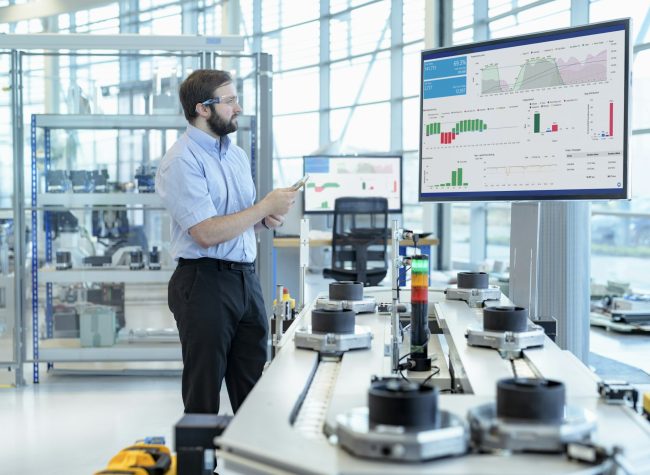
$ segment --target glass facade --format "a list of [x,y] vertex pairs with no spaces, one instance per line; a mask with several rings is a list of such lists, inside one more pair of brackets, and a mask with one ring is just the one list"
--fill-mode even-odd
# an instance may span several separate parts
[[[56,21],[35,19],[0,25],[0,32],[31,33],[49,31],[112,34],[123,32],[150,34],[238,34],[246,37],[247,53],[262,51],[273,55],[274,175],[278,187],[296,181],[302,174],[302,156],[319,150],[342,152],[395,152],[404,154],[404,225],[421,230],[428,218],[417,200],[419,124],[419,53],[425,46],[425,0],[394,1],[388,0],[242,0],[238,2],[150,0],[123,0],[100,7],[57,16]],[[650,102],[650,47],[649,8],[646,0],[547,0],[457,0],[440,3],[451,7],[448,39],[457,44],[628,16],[633,19],[634,69],[633,105]],[[118,91],[120,84],[185,73],[188,66],[161,58],[131,63],[129,67],[112,56],[63,56],[49,61],[39,56],[27,58],[25,88],[31,92],[25,96],[25,115],[49,111],[69,112],[76,87],[87,96],[89,105],[107,113],[146,113],[147,101],[128,99]],[[650,170],[646,157],[650,149],[650,109],[635,106],[632,116],[631,160],[633,201],[592,204],[592,276],[595,281],[628,280],[636,291],[650,289],[650,279],[644,271],[650,251],[650,189],[643,184]],[[509,260],[509,204],[450,204],[451,208],[451,262],[458,267],[475,268]],[[74,139],[95,165],[105,162],[103,142],[113,140],[108,132],[88,132],[92,137],[79,133]],[[0,167],[5,170],[12,162],[9,94],[0,98],[0,118],[6,125],[0,133]],[[0,208],[10,206],[12,177],[0,173]],[[156,159],[173,136],[152,138],[151,157]],[[55,68],[60,72],[59,87],[52,92],[45,84]],[[239,74],[245,77],[251,67],[240,63]],[[137,148],[142,139],[134,132],[133,147]],[[0,56],[5,72],[10,58]],[[52,137],[66,144],[71,137]],[[96,144],[92,151],[85,148],[91,142]],[[9,83],[6,72],[0,81]]]

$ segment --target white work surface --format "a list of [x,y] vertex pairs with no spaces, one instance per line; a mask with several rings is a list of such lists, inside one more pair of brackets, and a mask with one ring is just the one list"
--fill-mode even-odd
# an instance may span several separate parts
[[[520,454],[516,455],[474,454],[422,463],[400,463],[362,459],[350,455],[326,437],[306,437],[291,424],[292,418],[319,362],[318,353],[308,350],[296,349],[293,343],[293,333],[300,326],[310,322],[311,304],[299,315],[298,320],[282,339],[282,347],[219,441],[221,460],[219,471],[225,474],[401,474],[553,474],[583,474],[598,473],[594,467],[569,461],[562,455]],[[567,404],[592,410],[597,414],[598,428],[593,440],[605,444],[622,446],[630,458],[647,457],[650,449],[650,424],[623,406],[608,406],[599,401],[596,389],[596,377],[582,363],[547,339],[543,348],[525,351],[525,360],[539,376],[564,382],[567,389]],[[433,335],[429,347],[430,355],[442,351],[438,338],[443,339],[453,356],[456,375],[462,374],[471,389],[471,394],[440,394],[438,407],[465,418],[469,409],[494,400],[497,380],[513,376],[512,365],[494,350],[467,346],[464,332],[470,323],[480,323],[481,313],[462,302],[446,302],[441,292],[430,291],[430,314],[434,308],[445,337]],[[390,315],[357,315],[357,325],[369,326],[375,335],[370,349],[350,351],[343,356],[326,415],[325,425],[329,434],[333,430],[336,415],[356,407],[365,406],[371,376],[390,376],[390,357],[384,355],[384,345],[390,342]],[[439,354],[436,363],[442,370],[433,379],[438,387],[449,387],[449,372],[444,360],[449,356]],[[366,295],[376,295],[378,301],[390,301],[390,289],[366,289]],[[403,292],[402,299],[408,301],[408,292]],[[409,352],[405,345],[400,354]]]

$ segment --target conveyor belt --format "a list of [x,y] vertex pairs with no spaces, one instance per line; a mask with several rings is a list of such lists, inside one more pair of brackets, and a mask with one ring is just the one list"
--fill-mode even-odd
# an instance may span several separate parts
[[[366,404],[370,378],[374,375],[390,375],[390,358],[384,353],[385,343],[390,342],[390,323],[388,315],[361,315],[358,323],[372,328],[374,339],[370,349],[346,352],[338,364],[320,363],[318,354],[312,351],[295,349],[290,330],[283,340],[283,347],[242,406],[220,440],[220,454],[226,462],[223,474],[284,473],[315,475],[345,474],[364,475],[421,475],[433,473],[455,475],[512,475],[524,473],[569,474],[598,473],[594,467],[569,461],[563,456],[528,454],[505,456],[501,454],[473,454],[423,463],[398,464],[357,458],[344,451],[320,432],[333,433],[336,415]],[[470,310],[464,302],[445,302],[442,292],[430,292],[429,301],[436,302],[435,311],[444,333],[444,341],[459,377],[463,379],[464,394],[440,394],[438,407],[464,418],[469,409],[494,401],[497,379],[529,375],[565,382],[568,403],[593,411],[599,421],[593,440],[607,446],[620,445],[630,461],[642,460],[650,449],[650,424],[624,406],[605,405],[596,392],[596,377],[576,358],[547,339],[544,347],[525,350],[521,358],[515,360],[503,359],[496,350],[468,347],[464,334],[469,322],[480,322],[480,311]],[[292,418],[301,399],[301,412]],[[379,301],[387,301],[378,290],[376,294]],[[408,348],[402,347],[401,354],[408,354]],[[327,411],[323,422],[323,410],[326,406]],[[442,348],[431,353],[442,354]],[[307,307],[301,318],[310,311]]]
[[334,361],[320,361],[305,397],[299,409],[297,417],[294,423],[295,429],[303,436],[310,439],[323,438],[323,429],[329,405],[340,369],[340,360]]

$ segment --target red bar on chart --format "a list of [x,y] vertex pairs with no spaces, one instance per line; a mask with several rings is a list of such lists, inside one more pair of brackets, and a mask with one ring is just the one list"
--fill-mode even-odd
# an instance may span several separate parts
[[456,135],[453,131],[451,134],[450,144],[454,139],[455,141]]
[[614,106],[613,102],[610,102],[609,107],[609,136],[612,137],[613,135],[613,116]]
[[558,130],[558,125],[556,124],[552,124],[552,132],[557,132]]

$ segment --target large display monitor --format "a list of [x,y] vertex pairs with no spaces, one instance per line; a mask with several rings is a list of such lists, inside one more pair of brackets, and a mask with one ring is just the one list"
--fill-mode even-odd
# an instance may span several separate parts
[[334,213],[334,200],[339,197],[386,197],[388,201],[389,211],[399,213],[402,209],[402,157],[393,155],[389,156],[371,155],[347,155],[343,156],[315,155],[304,157],[304,173],[311,175],[304,190],[304,213]]
[[419,201],[621,199],[629,197],[628,156],[629,33],[629,18],[579,27],[421,52],[421,88]]

